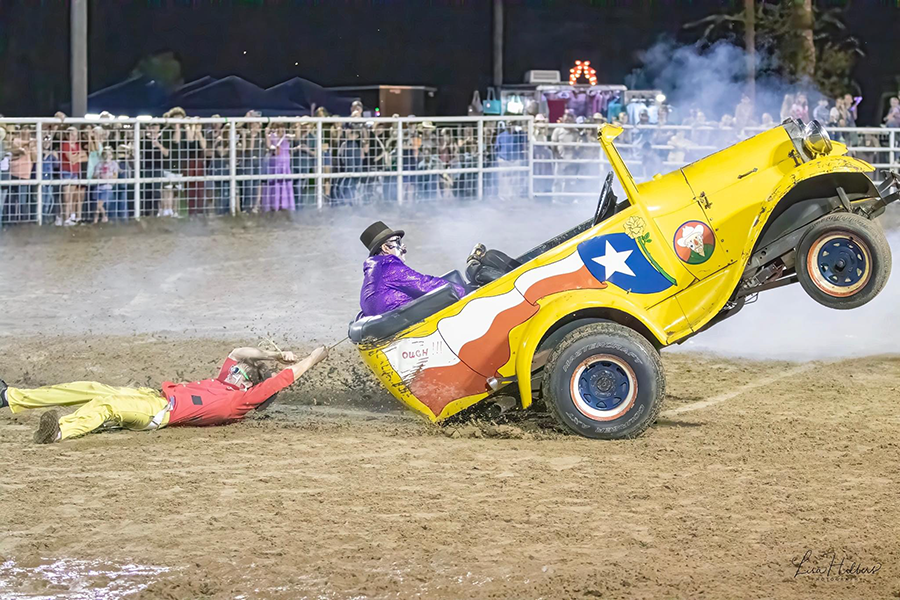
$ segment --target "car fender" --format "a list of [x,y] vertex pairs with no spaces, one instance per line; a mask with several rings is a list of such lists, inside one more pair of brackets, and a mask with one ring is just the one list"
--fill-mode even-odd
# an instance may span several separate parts
[[655,325],[654,320],[648,317],[646,310],[622,297],[598,294],[599,290],[580,290],[555,294],[539,301],[540,309],[528,322],[526,327],[520,334],[515,357],[515,368],[522,407],[527,408],[532,404],[532,361],[537,348],[547,332],[559,321],[577,312],[588,311],[592,309],[608,309],[631,316],[639,322],[655,337],[657,345],[664,346],[669,336]]
[[[867,185],[867,194],[877,195],[878,193],[873,182],[865,173],[874,171],[874,167],[866,162],[855,158],[837,155],[822,157],[813,161],[803,164],[781,179],[767,200],[767,205],[771,205],[773,209],[793,191],[802,184],[822,176],[835,176],[838,185],[845,185],[845,191],[851,192],[850,186],[845,184],[849,180],[854,181],[858,179],[864,180]],[[804,196],[799,196],[804,201],[815,198],[813,196]]]
[[762,231],[778,203],[795,187],[802,182],[822,175],[838,173],[864,173],[874,171],[874,167],[865,161],[844,155],[830,155],[817,158],[802,164],[792,170],[780,180],[763,204],[750,230],[744,250],[743,263],[746,264]]
[[760,221],[764,221],[763,217],[767,217],[782,198],[788,194],[794,187],[803,181],[822,175],[837,173],[862,173],[871,172],[875,170],[871,164],[856,158],[842,155],[830,155],[817,158],[802,164],[792,170],[780,180],[764,203],[763,209],[754,226],[759,225]]

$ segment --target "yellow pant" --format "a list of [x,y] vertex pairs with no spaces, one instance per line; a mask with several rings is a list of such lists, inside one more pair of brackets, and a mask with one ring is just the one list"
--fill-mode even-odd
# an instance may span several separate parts
[[[60,419],[61,440],[81,436],[97,429],[109,422],[131,430],[144,430],[151,426],[154,417],[164,410],[168,404],[159,391],[147,388],[114,387],[94,382],[76,382],[30,389],[8,388],[7,395],[10,408],[14,413],[29,409],[63,406],[80,406],[75,412]],[[168,412],[159,425],[160,429],[168,423]]]

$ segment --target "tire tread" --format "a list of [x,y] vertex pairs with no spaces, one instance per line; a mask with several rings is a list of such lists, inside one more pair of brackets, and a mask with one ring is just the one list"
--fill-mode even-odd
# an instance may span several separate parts
[[[548,411],[553,418],[563,429],[570,430],[570,426],[566,423],[558,407],[552,398],[551,381],[557,363],[562,353],[574,343],[582,339],[597,335],[604,335],[612,337],[623,337],[642,347],[653,363],[657,378],[656,384],[660,400],[652,405],[649,415],[636,427],[620,435],[612,436],[607,439],[633,439],[644,433],[648,427],[656,421],[662,407],[666,384],[663,366],[659,352],[645,337],[633,329],[617,323],[604,322],[585,325],[571,332],[562,339],[551,352],[545,367],[545,376],[542,382],[542,395]],[[610,344],[613,348],[616,344]]]
[[[804,235],[797,247],[796,270],[799,282],[806,293],[817,302],[829,308],[843,310],[856,308],[865,304],[877,296],[887,283],[892,269],[892,259],[890,246],[880,225],[862,216],[845,212],[839,212],[827,215],[817,220]],[[828,231],[843,228],[852,233],[857,229],[862,231],[870,248],[873,272],[869,283],[857,293],[847,298],[838,298],[829,296],[817,288],[806,268],[806,257],[814,241]]]

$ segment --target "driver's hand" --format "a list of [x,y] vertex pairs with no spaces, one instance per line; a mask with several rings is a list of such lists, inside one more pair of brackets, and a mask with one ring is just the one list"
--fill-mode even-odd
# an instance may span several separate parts
[[279,362],[286,363],[294,363],[298,361],[298,360],[294,353],[289,351],[283,351],[278,358]]

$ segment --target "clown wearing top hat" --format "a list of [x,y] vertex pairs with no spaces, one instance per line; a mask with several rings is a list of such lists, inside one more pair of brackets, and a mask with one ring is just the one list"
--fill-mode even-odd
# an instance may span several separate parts
[[460,286],[441,278],[420,273],[405,264],[407,249],[401,240],[406,233],[402,230],[393,230],[379,220],[369,226],[360,236],[361,241],[369,251],[369,256],[363,266],[364,280],[360,297],[361,317],[376,316],[401,307],[411,301],[433,290],[449,284],[453,286],[460,298],[465,294],[465,290]]

